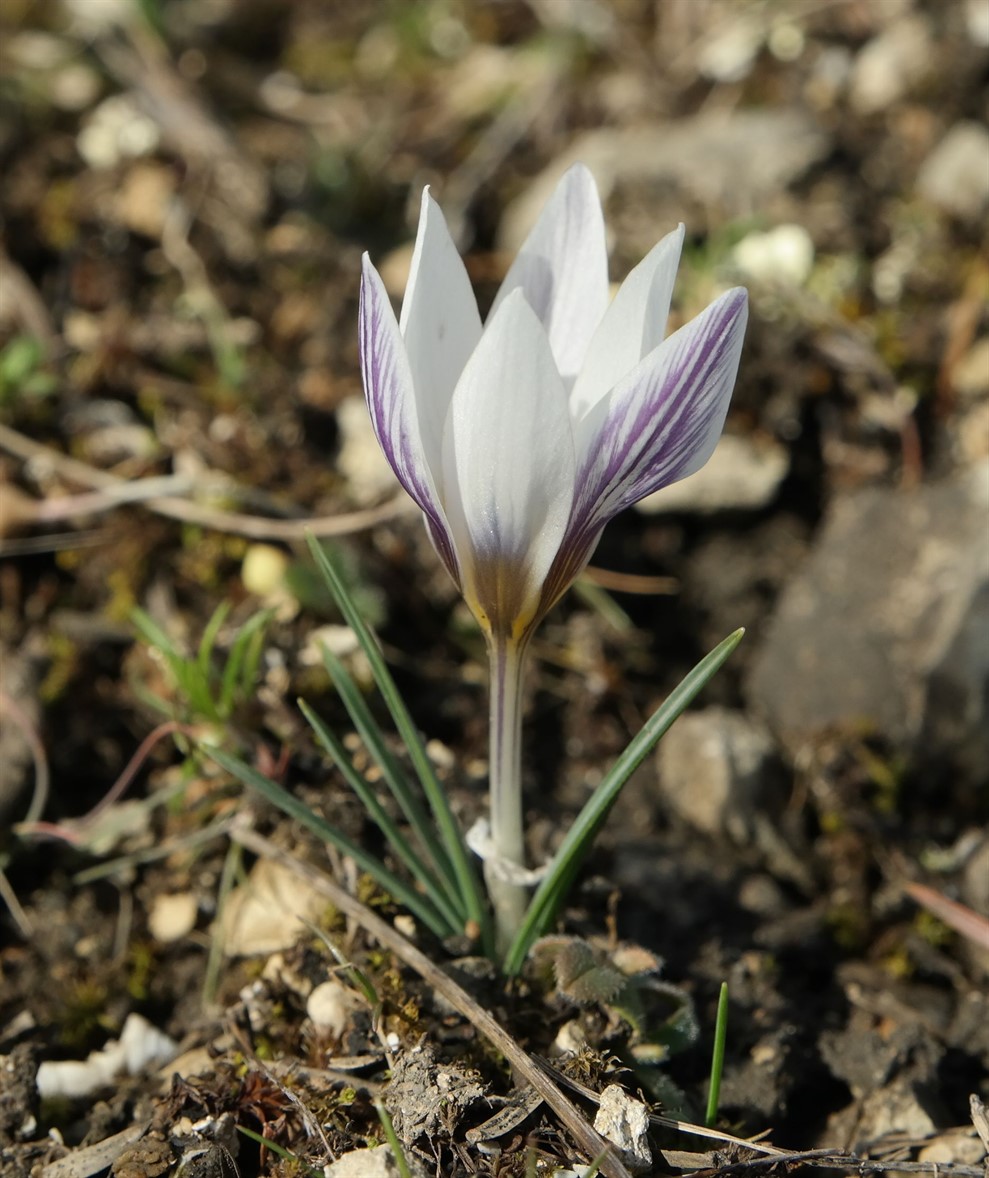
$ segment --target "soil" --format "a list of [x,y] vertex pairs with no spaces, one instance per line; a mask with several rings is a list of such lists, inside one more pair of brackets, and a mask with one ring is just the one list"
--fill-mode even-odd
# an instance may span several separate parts
[[[908,894],[910,881],[979,909],[989,795],[867,731],[829,731],[773,755],[764,813],[743,837],[702,829],[665,805],[651,760],[629,781],[559,922],[562,940],[508,984],[463,944],[441,944],[343,860],[196,752],[198,740],[217,741],[284,785],[363,847],[380,852],[380,836],[316,744],[294,702],[301,696],[341,735],[350,721],[311,651],[314,629],[340,623],[301,541],[301,521],[364,513],[328,542],[382,643],[465,828],[483,813],[487,718],[482,645],[416,518],[377,477],[342,409],[360,395],[356,326],[361,251],[400,275],[422,185],[429,182],[455,227],[483,300],[508,264],[497,232],[511,203],[588,132],[683,124],[712,112],[808,112],[821,144],[771,196],[748,202],[743,178],[719,199],[688,179],[618,177],[606,201],[616,279],[681,216],[688,224],[677,314],[694,315],[728,278],[735,244],[780,222],[802,226],[816,250],[810,272],[792,284],[752,281],[752,315],[728,432],[785,450],[787,474],[761,505],[620,516],[593,559],[618,582],[568,596],[541,628],[528,694],[525,756],[531,862],[545,862],[602,772],[693,663],[738,625],[748,636],[701,701],[750,715],[746,678],[780,592],[812,547],[830,501],[849,487],[918,485],[984,457],[987,391],[967,392],[989,327],[983,214],[923,196],[916,177],[949,128],[986,117],[987,73],[979,4],[887,0],[810,3],[371,3],[146,3],[124,18],[96,0],[7,0],[2,17],[0,135],[3,295],[0,299],[0,595],[4,774],[0,794],[0,1175],[293,1176],[385,1139],[374,1101],[383,1098],[411,1160],[437,1176],[520,1175],[590,1161],[545,1103],[488,1122],[517,1092],[511,1068],[461,1008],[324,897],[309,910],[314,924],[284,937],[285,915],[224,925],[231,894],[266,861],[230,838],[237,822],[328,874],[406,932],[532,1055],[551,1059],[587,1120],[612,1083],[669,1118],[703,1121],[718,989],[729,983],[729,1029],[716,1141],[653,1123],[654,1172],[724,1172],[783,1163],[726,1140],[748,1136],[828,1166],[980,1173],[979,1101],[989,1101],[989,1006],[986,948]],[[135,606],[191,651],[222,602],[218,666],[244,623],[267,608],[256,684],[217,716],[196,708],[137,630]],[[119,1075],[84,1097],[38,1098],[38,1065],[107,1049],[136,1014],[174,1041],[176,1058]],[[115,492],[106,479],[176,478],[146,502],[109,506],[69,497]],[[586,994],[568,985],[559,954],[579,954],[621,982]],[[335,979],[341,1012],[326,1025],[312,1019],[312,994]],[[333,960],[328,941],[364,973],[377,1003]],[[562,1038],[582,1049],[565,1062],[555,1055]]]

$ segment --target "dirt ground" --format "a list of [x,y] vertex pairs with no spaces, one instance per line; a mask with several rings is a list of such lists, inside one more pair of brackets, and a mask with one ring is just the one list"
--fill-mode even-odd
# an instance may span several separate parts
[[[811,1165],[875,1172],[983,1173],[989,1129],[977,1110],[989,1097],[989,792],[984,769],[891,727],[826,722],[794,739],[767,710],[766,668],[781,597],[818,551],[834,504],[862,491],[899,496],[965,476],[989,456],[989,266],[985,253],[988,6],[984,0],[208,0],[6,0],[0,13],[0,690],[0,1175],[64,1178],[307,1174],[385,1139],[375,1101],[389,1109],[411,1165],[440,1176],[545,1174],[591,1160],[550,1105],[535,1103],[491,1126],[520,1078],[468,1011],[277,856],[314,865],[406,934],[552,1074],[589,1123],[610,1084],[669,1120],[703,1121],[718,987],[730,986],[727,1052],[716,1140],[652,1121],[648,1173],[730,1172]],[[440,944],[346,862],[195,752],[213,740],[275,778],[360,844],[380,851],[380,836],[319,749],[295,704],[301,695],[343,736],[350,723],[313,651],[315,633],[347,643],[301,537],[314,519],[382,642],[465,828],[483,812],[487,720],[482,641],[369,438],[358,370],[356,322],[361,251],[368,250],[400,297],[422,185],[433,185],[485,306],[510,261],[526,206],[574,158],[592,167],[605,199],[615,280],[680,220],[688,233],[673,314],[683,322],[735,281],[750,287],[751,320],[727,430],[742,457],[722,490],[623,515],[608,528],[589,578],[544,623],[528,695],[525,760],[531,861],[545,862],[602,772],[693,663],[739,625],[747,638],[696,706],[763,740],[755,779],[731,770],[732,797],[676,800],[674,751],[642,766],[619,801],[559,924],[568,948],[632,979],[618,991],[575,992],[550,950],[507,985],[464,944]],[[211,716],[183,693],[135,623],[135,606],[190,651],[222,602],[217,667],[245,623],[265,609],[256,682]],[[105,1079],[81,1095],[39,1084],[39,1066],[110,1052]],[[375,1001],[333,960],[328,941],[364,972]],[[233,838],[239,828],[269,839],[271,855]],[[351,1174],[394,1173],[365,1153]],[[359,769],[368,763],[358,738],[346,736]],[[975,638],[964,655],[985,676]]]

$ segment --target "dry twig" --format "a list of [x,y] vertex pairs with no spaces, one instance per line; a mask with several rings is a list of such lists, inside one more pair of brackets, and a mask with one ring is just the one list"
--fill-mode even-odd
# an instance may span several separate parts
[[255,853],[274,860],[303,878],[324,895],[342,912],[356,920],[369,934],[421,976],[423,980],[455,1007],[503,1054],[517,1074],[534,1087],[562,1122],[589,1159],[608,1151],[599,1169],[606,1178],[630,1178],[628,1170],[614,1154],[608,1143],[584,1118],[576,1107],[491,1015],[424,954],[386,922],[357,900],[316,867],[301,861],[250,829],[236,827],[231,835],[235,840]]

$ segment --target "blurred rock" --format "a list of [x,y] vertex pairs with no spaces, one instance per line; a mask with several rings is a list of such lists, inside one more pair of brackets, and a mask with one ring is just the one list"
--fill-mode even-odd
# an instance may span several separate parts
[[783,285],[800,286],[807,280],[813,268],[815,250],[812,239],[804,227],[796,224],[784,224],[766,232],[756,232],[746,235],[732,250],[732,261],[745,278],[769,285]]
[[983,0],[967,0],[966,7],[966,27],[970,40],[975,44],[982,47],[989,47],[989,5],[985,4]]
[[703,468],[685,479],[650,495],[636,505],[636,510],[646,514],[681,512],[711,513],[724,510],[757,510],[767,506],[773,499],[789,468],[789,457],[787,449],[768,437],[725,435],[721,439],[711,458]]
[[[41,708],[37,693],[40,679],[39,665],[25,654],[0,643],[0,775],[0,824],[22,819],[31,801],[29,796],[22,801],[21,796],[28,782],[33,759],[32,744],[40,741],[39,730]],[[2,494],[9,496],[10,488],[5,487]]]
[[986,1152],[974,1129],[960,1128],[940,1134],[929,1141],[918,1153],[918,1161],[932,1165],[932,1171],[941,1165],[963,1165],[976,1166],[985,1161]]
[[95,169],[111,169],[122,160],[150,155],[157,149],[160,139],[159,129],[153,120],[143,113],[133,94],[117,94],[104,99],[86,119],[77,139],[76,145],[80,154],[88,165]]
[[185,937],[194,929],[198,914],[198,905],[195,895],[189,891],[182,893],[162,893],[156,896],[148,916],[149,930],[156,941],[163,944],[178,941]]
[[981,123],[965,120],[955,124],[927,157],[921,166],[917,179],[917,190],[920,195],[944,211],[961,219],[975,223],[980,222],[989,206],[989,131]]
[[130,230],[156,240],[161,238],[176,188],[176,178],[173,169],[152,161],[144,161],[136,164],[128,170],[116,194],[116,212],[122,223]]
[[776,782],[773,766],[775,748],[772,736],[760,725],[752,722],[744,714],[719,707],[683,714],[658,746],[658,770],[660,789],[671,809],[694,828],[710,835],[726,834],[739,844],[750,842],[754,836],[757,818],[771,800]]
[[273,545],[259,543],[250,545],[245,552],[241,568],[241,580],[244,587],[248,592],[265,599],[283,594],[285,590],[285,580],[290,564],[289,558],[284,550]]
[[967,399],[974,400],[989,395],[989,336],[984,336],[975,342],[969,350],[954,367],[951,376],[951,385],[954,392]]
[[663,191],[672,188],[679,204],[686,195],[707,206],[719,207],[726,218],[750,215],[803,174],[829,151],[829,138],[809,115],[796,109],[741,110],[728,115],[718,112],[706,112],[666,125],[592,131],[580,136],[507,208],[499,230],[499,248],[514,255],[564,172],[575,162],[581,161],[592,171],[604,202],[625,182],[645,182]]
[[931,31],[926,20],[918,15],[910,15],[891,23],[863,47],[855,60],[850,89],[851,106],[862,115],[880,112],[905,97],[930,69],[933,61],[933,45]]
[[983,462],[954,479],[908,491],[874,487],[838,498],[807,562],[779,600],[748,684],[752,702],[793,749],[830,727],[871,725],[903,751],[916,753],[923,763],[939,758],[968,782],[980,779],[989,760],[989,530],[985,525],[989,493],[989,462]]
[[721,83],[736,82],[747,77],[764,42],[766,30],[764,22],[755,18],[754,13],[745,13],[712,31],[700,48],[697,60],[698,70],[705,77]]
[[989,838],[986,838],[966,862],[962,875],[961,888],[962,899],[970,908],[979,913],[989,913]]

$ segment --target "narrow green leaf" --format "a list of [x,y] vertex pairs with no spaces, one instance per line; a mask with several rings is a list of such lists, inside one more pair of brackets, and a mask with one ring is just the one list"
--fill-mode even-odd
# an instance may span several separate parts
[[445,850],[435,836],[431,820],[422,807],[402,769],[388,747],[385,736],[370,710],[359,688],[341,661],[323,644],[322,651],[325,665],[356,729],[362,738],[368,751],[379,768],[386,784],[416,835],[435,871],[445,882],[449,891],[457,898],[457,905],[462,917],[466,914],[466,901],[460,897],[456,874]]
[[203,682],[208,683],[210,679],[212,655],[219,632],[230,610],[230,602],[224,601],[218,605],[208,622],[201,637],[195,662]]
[[354,767],[343,745],[336,736],[304,701],[300,700],[299,705],[320,742],[386,838],[398,858],[403,862],[414,878],[420,882],[437,908],[452,927],[461,929],[463,922],[463,913],[452,900],[451,896],[440,887],[431,871],[420,859],[407,839],[384,809],[374,791]]
[[314,536],[309,535],[307,539],[315,562],[323,574],[341,612],[357,637],[368,659],[375,682],[382,695],[419,778],[448,855],[456,874],[459,894],[464,897],[468,908],[467,916],[480,928],[486,951],[491,947],[491,925],[479,879],[459,828],[427,754],[425,747],[390,673],[376,641],[328,556]]
[[219,698],[219,709],[223,718],[229,718],[238,694],[246,697],[253,687],[263,646],[263,632],[272,616],[272,610],[266,610],[252,616],[241,628],[232,643],[222,674]]
[[709,1128],[713,1126],[717,1118],[727,1035],[728,1006],[728,982],[722,982],[719,993],[709,1086],[709,1092],[705,1120],[705,1125]]
[[307,806],[279,785],[239,759],[217,748],[202,745],[200,750],[248,787],[255,790],[289,816],[299,822],[317,836],[351,858],[397,901],[402,904],[439,938],[443,939],[461,931],[457,926],[450,927],[427,900],[390,871],[380,862],[312,812]]
[[384,1104],[380,1099],[376,1099],[374,1103],[386,1139],[396,1163],[399,1173],[399,1178],[412,1178],[412,1174],[397,1134],[393,1126],[392,1120]]
[[531,900],[522,925],[505,959],[504,970],[511,977],[519,972],[532,944],[549,926],[574,879],[593,841],[625,783],[675,721],[720,668],[741,641],[745,630],[739,629],[725,639],[698,663],[650,718],[615,763],[578,815],[553,859],[548,872]]

